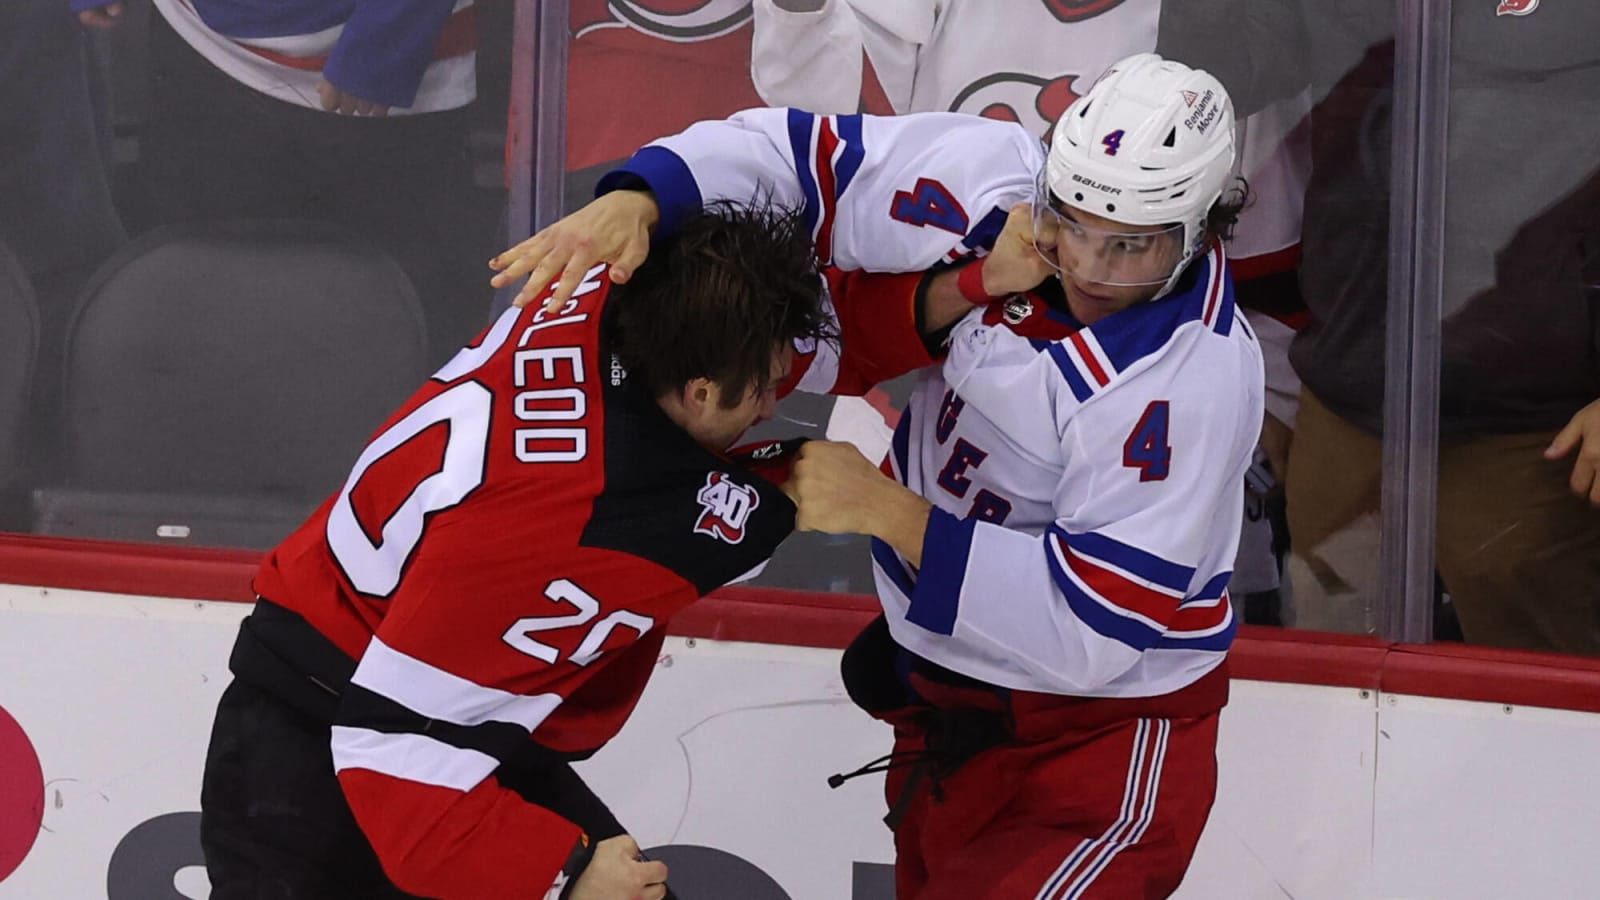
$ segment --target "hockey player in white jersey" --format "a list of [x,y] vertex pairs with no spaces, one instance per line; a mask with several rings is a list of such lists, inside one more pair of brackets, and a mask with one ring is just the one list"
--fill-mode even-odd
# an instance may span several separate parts
[[897,847],[897,896],[922,900],[1167,896],[1181,881],[1214,799],[1216,722],[1228,690],[1225,656],[1236,629],[1226,590],[1239,532],[1242,482],[1262,419],[1262,361],[1255,339],[1235,309],[1220,240],[1238,206],[1224,195],[1234,151],[1231,105],[1222,86],[1208,75],[1146,53],[1120,62],[1057,122],[1049,155],[1021,127],[955,115],[820,118],[790,110],[756,110],[649,145],[601,186],[620,189],[499,259],[510,278],[531,271],[535,289],[567,266],[581,272],[591,258],[636,259],[647,229],[668,230],[683,212],[715,199],[770,191],[809,210],[820,255],[843,267],[928,272],[919,289],[930,298],[958,294],[982,306],[953,326],[942,365],[924,371],[881,471],[846,444],[809,443],[788,488],[798,501],[801,528],[870,534],[883,617],[845,653],[845,680],[858,704],[896,728],[886,794]]

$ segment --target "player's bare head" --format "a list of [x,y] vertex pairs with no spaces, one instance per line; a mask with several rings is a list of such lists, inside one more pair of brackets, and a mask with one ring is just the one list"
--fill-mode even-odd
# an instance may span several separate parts
[[719,204],[682,222],[673,237],[659,243],[617,297],[615,350],[632,377],[640,378],[657,397],[679,390],[694,379],[709,379],[721,387],[719,401],[728,409],[736,406],[751,393],[768,392],[776,376],[774,358],[797,340],[827,338],[830,320],[823,306],[823,283],[809,231],[801,214],[760,199],[744,204]]

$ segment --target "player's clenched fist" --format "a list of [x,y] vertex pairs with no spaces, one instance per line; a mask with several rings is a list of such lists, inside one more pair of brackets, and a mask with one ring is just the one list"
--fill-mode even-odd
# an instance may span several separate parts
[[884,539],[915,565],[920,558],[922,536],[931,507],[927,501],[885,475],[852,444],[826,441],[809,441],[802,446],[785,489],[797,505],[797,529],[840,534],[865,534]]
[[984,292],[990,296],[999,297],[1028,291],[1038,286],[1055,272],[1042,254],[1043,248],[1053,252],[1056,238],[1052,219],[1041,220],[1038,233],[1030,204],[1023,201],[1012,206],[1002,231],[984,262],[982,280]]
[[559,286],[545,306],[551,314],[566,304],[589,268],[600,262],[612,263],[610,278],[615,283],[625,283],[648,254],[650,231],[659,219],[659,209],[652,194],[646,191],[620,190],[604,195],[492,259],[488,265],[498,272],[489,282],[496,288],[505,287],[525,275],[529,278],[512,303],[523,308],[559,276]]
[[638,844],[629,835],[621,835],[597,843],[590,861],[578,879],[568,900],[662,900],[666,895],[667,866],[663,862],[641,860]]

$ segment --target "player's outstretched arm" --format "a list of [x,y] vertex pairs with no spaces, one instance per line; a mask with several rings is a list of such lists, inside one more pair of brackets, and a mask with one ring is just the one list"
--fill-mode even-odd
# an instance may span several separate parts
[[664,862],[643,860],[637,844],[631,836],[620,835],[597,843],[592,859],[580,876],[567,900],[662,900],[666,894],[667,867]]
[[522,309],[542,292],[552,280],[559,278],[559,286],[546,304],[546,311],[553,314],[568,301],[588,270],[599,262],[612,263],[610,278],[613,283],[625,283],[648,254],[650,234],[661,215],[654,196],[648,191],[617,190],[602,196],[490,260],[489,266],[498,272],[490,282],[497,290],[527,275],[527,280],[512,304]]

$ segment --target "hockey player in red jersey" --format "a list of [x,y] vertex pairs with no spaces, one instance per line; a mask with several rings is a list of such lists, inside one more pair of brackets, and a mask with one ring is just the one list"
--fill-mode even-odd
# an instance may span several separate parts
[[[425,897],[447,900],[657,900],[668,895],[665,865],[638,859],[638,846],[568,765],[604,745],[626,721],[654,667],[669,618],[700,595],[758,571],[793,526],[794,506],[770,477],[775,448],[744,456],[726,451],[792,384],[845,390],[928,363],[910,284],[895,286],[900,301],[875,295],[862,322],[831,311],[808,234],[796,216],[730,208],[693,218],[621,288],[598,265],[569,287],[573,298],[556,312],[510,309],[442,368],[377,431],[339,492],[268,556],[254,582],[261,599],[243,625],[229,664],[236,677],[219,703],[202,793],[202,840],[215,899]],[[832,314],[844,336],[872,334],[874,346],[859,365],[826,338]],[[831,307],[848,311],[848,279],[833,275]]]
[[[790,484],[802,529],[871,535],[876,588],[885,614],[845,652],[844,679],[858,705],[894,726],[896,752],[861,771],[888,771],[889,824],[895,829],[897,895],[903,900],[1071,900],[1168,896],[1182,881],[1215,797],[1217,720],[1228,693],[1226,654],[1237,627],[1226,591],[1238,543],[1244,477],[1263,417],[1262,355],[1235,304],[1222,243],[1242,202],[1226,190],[1235,151],[1228,93],[1209,74],[1145,53],[1120,61],[1060,118],[1048,153],[1019,127],[951,114],[818,117],[792,110],[753,110],[646,146],[601,188],[647,188],[658,209],[657,233],[669,234],[684,211],[756,182],[805,204],[821,254],[840,264],[884,271],[929,270],[918,291],[930,304],[955,295],[983,305],[953,326],[942,363],[922,373],[881,470],[846,445],[817,442],[803,447]],[[637,256],[634,239],[652,218],[621,214],[635,200],[607,198],[499,259],[502,275],[543,277],[585,261]]]

